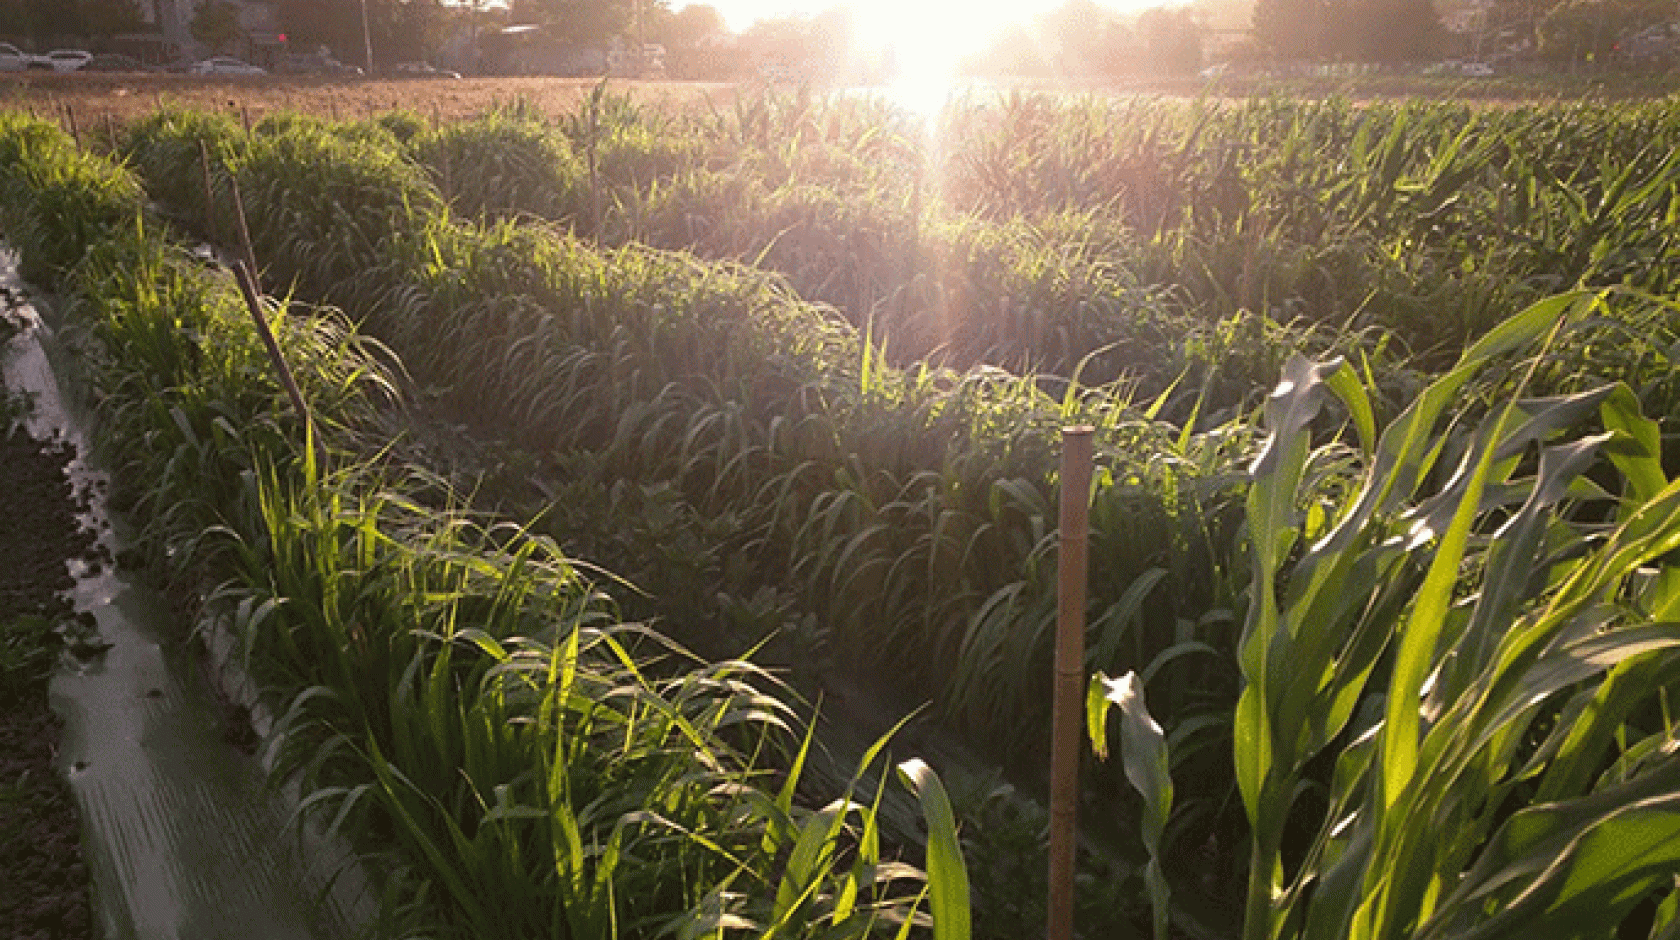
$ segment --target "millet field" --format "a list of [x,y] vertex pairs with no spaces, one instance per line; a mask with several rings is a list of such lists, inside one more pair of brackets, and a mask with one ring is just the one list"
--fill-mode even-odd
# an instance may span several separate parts
[[[0,112],[0,216],[29,284],[52,299],[148,568],[198,614],[226,622],[276,715],[274,775],[299,785],[304,809],[378,863],[380,936],[1018,939],[1042,935],[1061,427],[1095,427],[1077,925],[1084,938],[1675,938],[1680,922],[1680,495],[1680,101],[1516,103],[971,95],[924,116],[870,95],[750,92],[655,106],[602,85],[562,112],[516,98],[479,117],[445,120],[423,107],[356,118],[170,107],[72,135],[38,116]],[[301,414],[265,351],[229,264],[255,264],[259,303],[301,391]]]

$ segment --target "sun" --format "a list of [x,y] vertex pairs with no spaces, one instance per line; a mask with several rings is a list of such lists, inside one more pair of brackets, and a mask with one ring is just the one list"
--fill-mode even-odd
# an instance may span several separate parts
[[[1029,24],[1063,0],[832,0],[712,0],[732,29],[743,30],[756,19],[787,15],[809,16],[840,7],[851,14],[854,44],[857,52],[868,54],[890,53],[897,79],[892,82],[893,94],[907,99],[905,103],[942,104],[963,59],[983,49],[1006,27]],[[1105,6],[1126,5],[1140,0],[1098,0]]]
[[961,60],[983,48],[995,32],[1019,17],[1030,4],[951,0],[853,0],[857,46],[864,51],[890,51],[895,70],[884,92],[894,103],[916,113],[931,115],[944,107],[957,85]]

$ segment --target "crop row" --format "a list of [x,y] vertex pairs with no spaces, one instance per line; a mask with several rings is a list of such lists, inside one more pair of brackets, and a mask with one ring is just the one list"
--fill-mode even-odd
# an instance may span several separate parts
[[1130,375],[1152,396],[1183,375],[1165,413],[1183,418],[1200,398],[1204,414],[1249,400],[1274,377],[1292,347],[1346,351],[1358,335],[1382,330],[1394,341],[1387,358],[1435,369],[1515,309],[1572,285],[1625,285],[1665,294],[1675,285],[1673,239],[1680,119],[1670,101],[1639,106],[1541,105],[1503,109],[1412,103],[1354,107],[1343,101],[1067,101],[1028,96],[951,102],[938,117],[915,120],[868,99],[761,98],[722,113],[675,116],[599,92],[587,109],[553,119],[516,106],[473,122],[429,130],[416,118],[394,115],[384,122],[457,213],[550,219],[608,244],[647,244],[774,269],[804,298],[831,304],[901,365],[932,356],[961,368],[977,363],[1066,376],[1082,363],[1087,379]]
[[159,236],[132,176],[104,160],[80,154],[56,128],[0,115],[0,197],[27,269],[59,291],[108,459],[144,527],[142,543],[179,585],[207,597],[206,613],[224,618],[279,716],[275,772],[302,784],[303,807],[377,859],[381,933],[480,936],[700,936],[738,928],[782,935],[864,936],[910,924],[929,897],[935,916],[960,923],[968,912],[944,790],[919,762],[901,771],[928,807],[930,880],[884,853],[878,818],[884,784],[815,810],[796,798],[806,745],[769,675],[743,662],[698,663],[652,631],[625,623],[550,540],[452,505],[422,468],[355,459],[374,446],[397,366],[329,310],[305,318],[264,311],[308,400],[314,429],[279,405],[281,387],[233,282]]

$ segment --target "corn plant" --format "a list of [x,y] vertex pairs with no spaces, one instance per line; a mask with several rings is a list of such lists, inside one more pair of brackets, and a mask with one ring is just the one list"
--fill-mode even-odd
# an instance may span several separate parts
[[[1447,417],[1457,395],[1476,374],[1523,350],[1543,356],[1547,335],[1578,327],[1603,304],[1597,295],[1572,293],[1536,305],[1510,319],[1470,349],[1376,438],[1362,390],[1345,364],[1294,362],[1267,404],[1268,445],[1254,466],[1248,506],[1256,591],[1238,655],[1247,684],[1235,715],[1237,778],[1253,830],[1245,937],[1494,937],[1538,930],[1555,936],[1607,936],[1640,900],[1669,887],[1680,856],[1677,820],[1669,798],[1675,766],[1664,673],[1680,635],[1673,623],[1677,583],[1662,557],[1680,543],[1680,491],[1663,476],[1655,431],[1625,386],[1611,385],[1563,397],[1505,400],[1473,427]],[[1347,404],[1369,459],[1357,496],[1331,515],[1302,506],[1301,482],[1315,458],[1307,424],[1332,392]],[[1310,762],[1327,752],[1335,757],[1317,830],[1291,831]],[[1601,453],[1619,473],[1620,486],[1607,491],[1592,468]],[[1596,412],[1604,432],[1572,433]]]

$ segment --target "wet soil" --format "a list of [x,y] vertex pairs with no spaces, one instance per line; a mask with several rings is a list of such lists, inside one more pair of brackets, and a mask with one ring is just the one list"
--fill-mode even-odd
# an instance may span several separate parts
[[85,557],[94,545],[93,533],[85,531],[77,516],[78,502],[65,471],[74,449],[63,443],[35,440],[19,427],[0,437],[0,655],[9,665],[20,661],[25,643],[40,650],[25,668],[9,671],[0,688],[0,940],[92,937],[87,871],[81,852],[79,819],[69,788],[53,767],[61,725],[48,706],[47,680],[63,641],[53,625],[76,623],[66,593],[73,585],[68,562]]

